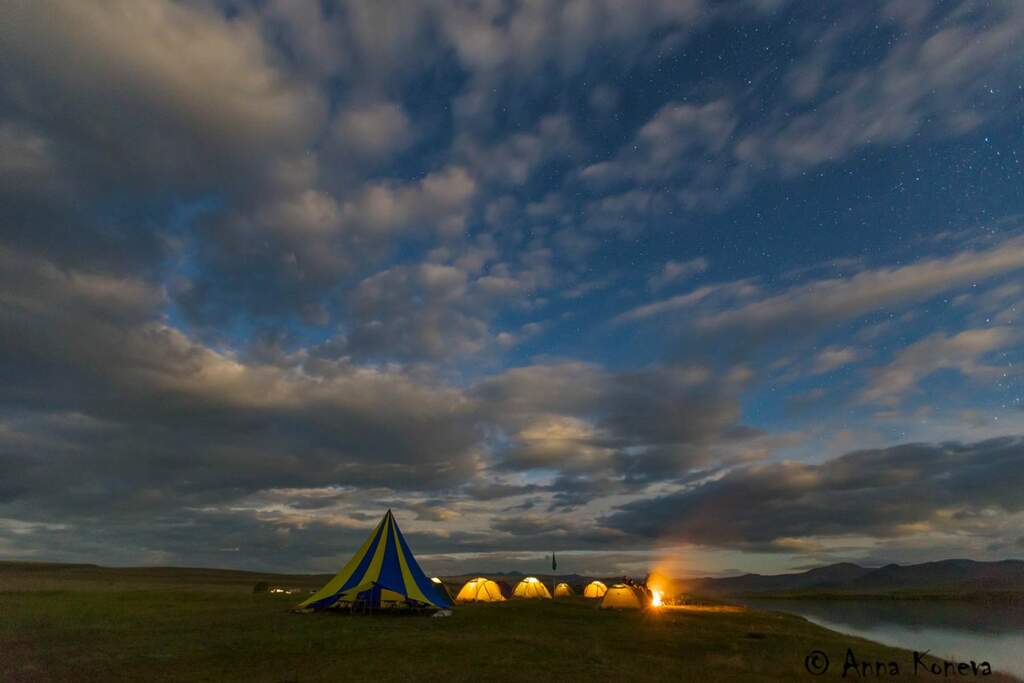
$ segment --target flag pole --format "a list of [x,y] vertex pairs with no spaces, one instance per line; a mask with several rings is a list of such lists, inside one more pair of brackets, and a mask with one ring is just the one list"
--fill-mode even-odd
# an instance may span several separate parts
[[552,551],[552,600],[555,597],[556,583],[557,580],[555,574],[557,567],[556,557],[554,551]]

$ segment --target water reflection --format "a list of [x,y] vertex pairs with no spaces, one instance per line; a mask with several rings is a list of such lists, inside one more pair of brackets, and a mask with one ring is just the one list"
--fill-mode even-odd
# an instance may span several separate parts
[[744,600],[744,604],[757,608],[793,613],[828,628],[911,650],[929,650],[937,656],[964,660],[989,661],[994,668],[1024,678],[1024,604],[985,604],[951,601],[914,601],[872,600],[854,601],[824,600]]

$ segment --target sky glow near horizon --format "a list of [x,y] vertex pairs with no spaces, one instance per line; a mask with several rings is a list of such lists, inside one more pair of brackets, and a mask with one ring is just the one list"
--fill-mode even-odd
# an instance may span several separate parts
[[965,557],[982,560],[1024,557],[1024,396],[1020,312],[1024,306],[1024,3],[907,1],[820,4],[781,0],[348,2],[106,0],[90,3],[8,2],[0,10],[0,558],[330,572],[345,560],[389,506],[428,573],[543,569],[553,549],[564,572],[642,574],[656,566],[679,575],[785,571],[839,560],[873,564]]

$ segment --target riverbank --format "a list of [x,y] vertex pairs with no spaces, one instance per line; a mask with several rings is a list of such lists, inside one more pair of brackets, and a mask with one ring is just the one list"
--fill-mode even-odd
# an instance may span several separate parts
[[792,591],[790,592],[771,592],[739,593],[733,596],[715,596],[717,600],[739,599],[746,600],[760,599],[771,600],[805,600],[836,601],[918,601],[929,602],[942,601],[1024,605],[1024,593],[1013,591],[966,591],[962,592],[946,591],[894,591],[865,593],[851,592],[807,591]]

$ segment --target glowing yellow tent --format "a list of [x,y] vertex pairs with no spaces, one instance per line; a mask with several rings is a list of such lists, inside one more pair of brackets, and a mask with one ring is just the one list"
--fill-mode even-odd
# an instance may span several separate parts
[[526,598],[537,598],[550,599],[551,595],[547,588],[541,581],[534,577],[526,577],[517,584],[513,592],[513,597]]
[[602,598],[607,591],[606,585],[600,581],[594,580],[585,587],[583,595],[587,598]]
[[495,581],[483,577],[479,577],[471,580],[466,583],[455,598],[456,602],[472,602],[479,601],[483,602],[502,601],[506,599],[503,595],[499,586]]
[[566,597],[574,595],[574,593],[571,587],[568,583],[563,582],[556,585],[554,592],[554,598],[562,597]]
[[641,590],[636,587],[623,584],[616,584],[607,590],[600,605],[601,609],[642,609],[646,601],[646,597]]
[[299,605],[299,609],[318,610],[339,606],[377,609],[382,607],[451,608],[451,600],[422,571],[411,552],[389,509],[380,522],[356,553],[334,578],[316,593]]

